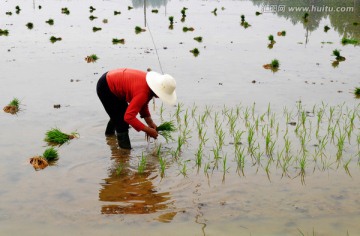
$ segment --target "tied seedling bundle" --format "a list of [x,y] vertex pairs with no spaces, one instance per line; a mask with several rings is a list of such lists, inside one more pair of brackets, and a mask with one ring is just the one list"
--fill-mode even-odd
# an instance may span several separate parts
[[57,159],[58,161],[58,154],[57,150],[52,147],[50,147],[45,150],[42,156],[37,156],[30,158],[30,164],[32,164],[35,170],[38,170],[46,168],[48,165],[54,163]]
[[12,114],[16,114],[19,110],[20,102],[17,98],[14,98],[8,105],[3,108],[4,112]]
[[45,137],[45,141],[49,143],[49,144],[60,145],[61,145],[71,140],[71,139],[78,138],[79,134],[75,132],[73,132],[70,134],[63,133],[60,129],[56,128],[54,128],[46,132]]
[[174,121],[168,121],[163,123],[156,128],[157,132],[165,138],[166,142],[170,141],[168,140],[173,140],[172,136],[171,135],[172,132],[176,131],[176,128],[173,122]]

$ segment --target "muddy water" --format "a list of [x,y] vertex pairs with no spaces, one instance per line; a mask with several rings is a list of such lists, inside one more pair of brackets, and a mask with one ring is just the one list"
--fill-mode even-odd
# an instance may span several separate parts
[[[80,235],[144,234],[149,235],[167,234],[180,235],[303,235],[356,235],[360,234],[358,149],[355,135],[359,135],[359,116],[355,121],[356,126],[350,144],[346,144],[346,158],[352,157],[349,176],[342,166],[332,165],[322,171],[308,166],[305,184],[300,181],[295,167],[291,168],[290,176],[282,177],[282,171],[273,165],[270,170],[270,181],[263,167],[259,168],[246,161],[245,176],[237,174],[230,137],[225,137],[229,171],[224,175],[220,167],[205,175],[203,165],[198,172],[193,160],[198,144],[195,119],[191,119],[192,137],[177,161],[168,153],[176,148],[176,142],[167,144],[161,139],[163,153],[167,162],[165,177],[161,179],[158,158],[152,155],[155,143],[146,144],[143,134],[131,131],[133,149],[130,154],[119,151],[113,138],[106,139],[103,134],[107,118],[95,94],[95,85],[101,74],[111,69],[121,67],[160,70],[149,31],[136,35],[134,29],[136,25],[144,27],[144,17],[141,1],[127,1],[123,3],[92,1],[85,4],[80,0],[62,2],[35,1],[1,2],[0,28],[10,30],[9,37],[0,36],[1,68],[0,98],[4,107],[14,96],[22,100],[21,112],[14,116],[0,112],[1,125],[0,144],[1,149],[0,172],[0,235]],[[307,24],[300,22],[301,14],[267,13],[255,17],[255,12],[262,9],[262,1],[191,1],[148,1],[147,22],[157,47],[163,70],[177,78],[179,101],[190,110],[194,103],[199,107],[197,115],[202,114],[206,106],[212,106],[212,117],[207,126],[213,126],[215,112],[221,113],[223,106],[234,107],[240,103],[247,107],[256,102],[256,114],[263,114],[270,103],[280,122],[284,125],[283,108],[296,109],[298,100],[308,110],[323,102],[333,107],[343,103],[352,110],[359,103],[351,93],[359,83],[359,48],[350,45],[342,46],[340,40],[345,35],[359,38],[360,27],[350,26],[355,21],[359,22],[359,2],[347,1],[335,4],[356,5],[353,13],[309,13],[315,18]],[[67,132],[78,131],[81,137],[59,148],[60,158],[57,165],[35,172],[28,162],[29,157],[41,154],[45,149],[44,134],[50,127],[58,127]],[[332,67],[332,51],[338,47],[347,59],[336,68]],[[275,58],[281,62],[280,70],[275,74],[261,66]],[[142,154],[148,156],[145,174],[138,175],[138,163]],[[203,163],[211,162],[213,145],[208,143]],[[94,53],[100,57],[98,62],[88,65],[83,58]],[[160,110],[161,103],[157,100],[156,109],[152,113],[157,123],[161,123]],[[244,14],[251,27],[244,29],[240,24],[240,14]],[[273,34],[277,42],[271,50],[267,48],[269,34]],[[125,38],[125,45],[112,45],[111,38]],[[91,14],[99,17],[92,22],[88,17],[90,4],[97,9]],[[169,30],[167,17],[175,16],[174,30]],[[164,116],[168,120],[177,109],[167,107]],[[180,11],[184,7],[188,7],[186,20],[182,24]],[[199,47],[200,55],[195,58],[188,50]],[[50,36],[62,37],[62,41],[50,44]],[[335,147],[328,147],[327,154],[333,158],[336,152]],[[182,26],[195,27],[195,32],[182,32]],[[286,29],[287,37],[277,37],[276,32]],[[69,7],[70,15],[60,14],[63,7]],[[56,23],[51,27],[44,22],[52,17]],[[188,163],[186,177],[181,173],[184,163]],[[29,22],[34,22],[34,29],[28,30],[25,25]],[[201,35],[204,41],[200,44],[192,39]],[[325,24],[332,28],[327,34],[323,32]],[[15,13],[15,5],[22,7],[19,15]],[[94,26],[103,28],[95,33],[91,30]],[[150,13],[153,8],[159,8],[159,14]],[[119,163],[123,166],[122,172],[116,173]],[[113,10],[122,11],[121,15],[114,16]],[[54,109],[53,104],[61,104],[61,109]],[[213,142],[214,134],[209,131],[209,139]],[[12,17],[4,14],[8,11],[13,11]],[[216,17],[210,12],[218,8]],[[127,5],[136,7],[128,12]],[[284,132],[285,126],[281,125],[280,132]],[[101,23],[106,17],[108,24]]]

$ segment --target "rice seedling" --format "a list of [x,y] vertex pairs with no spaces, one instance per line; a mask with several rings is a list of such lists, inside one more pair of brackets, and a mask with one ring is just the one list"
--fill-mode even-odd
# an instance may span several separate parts
[[353,45],[357,45],[359,44],[359,40],[352,38],[347,38],[343,37],[341,41],[342,44],[345,45],[351,44]]
[[103,29],[100,27],[93,27],[92,30],[94,32],[100,31]]
[[16,14],[19,14],[21,10],[19,6],[18,5],[14,8],[16,9]]
[[99,18],[93,15],[90,15],[89,18],[92,22],[93,20]]
[[286,36],[286,31],[280,31],[276,34],[279,36]]
[[90,6],[89,9],[90,13],[94,12],[94,11],[97,9],[92,6]]
[[360,87],[356,87],[354,90],[354,94],[356,98],[360,98]]
[[150,12],[157,14],[158,13],[158,9],[152,9],[152,11]]
[[185,20],[186,14],[186,10],[189,8],[183,7],[181,11],[180,11],[182,15],[182,19],[183,17]]
[[9,31],[6,29],[0,29],[0,36],[8,36],[9,35]]
[[175,131],[176,131],[176,129],[175,125],[173,121],[167,121],[158,126],[156,129],[160,135],[162,135],[165,139],[167,143],[169,140],[173,140],[171,133]]
[[20,104],[21,104],[18,98],[13,98],[8,105],[3,108],[4,112],[12,114],[16,114],[20,109]]
[[346,139],[345,133],[341,133],[341,130],[340,133],[338,137],[337,138],[337,154],[336,152],[337,161],[339,161],[343,154],[344,147],[345,143],[345,137]]
[[132,6],[128,6],[128,10],[132,10],[134,8]]
[[67,8],[62,8],[61,11],[62,14],[69,15],[70,13],[69,9]]
[[251,26],[246,20],[242,25],[245,29]]
[[222,164],[223,168],[223,170],[224,176],[226,172],[228,172],[229,167],[227,167],[227,156],[225,155],[223,159],[223,164],[222,162],[223,166]]
[[244,155],[245,149],[246,148],[243,148],[237,147],[235,151],[235,155],[237,164],[237,172],[239,173],[241,172],[244,177],[245,158],[245,153]]
[[56,149],[52,147],[48,147],[50,148],[47,148],[44,152],[42,156],[46,159],[48,163],[50,163],[54,161],[58,160],[58,153]]
[[75,132],[73,132],[69,134],[63,133],[60,129],[56,128],[52,128],[45,133],[45,137],[44,141],[45,141],[52,145],[61,145],[75,138],[79,138],[79,134]]
[[351,177],[352,177],[349,169],[349,164],[350,164],[352,160],[350,157],[349,159],[343,166],[346,173]]
[[183,32],[193,31],[196,30],[192,27],[183,27]]
[[248,143],[248,152],[250,151],[253,146],[255,142],[254,135],[255,135],[254,128],[255,127],[250,127],[249,126],[247,139]]
[[217,8],[216,8],[212,11],[210,12],[216,16],[217,16]]
[[262,15],[260,14],[263,14],[257,11],[255,13],[256,16]]
[[166,159],[164,157],[160,156],[159,157],[160,173],[161,178],[163,178],[165,174],[166,166]]
[[340,50],[336,49],[334,50],[333,51],[333,56],[335,56],[337,61],[342,61],[346,60],[346,58],[342,56],[341,57]]
[[12,14],[13,13],[9,11],[5,13],[7,14],[5,15],[7,15],[11,16]]
[[173,25],[174,21],[174,16],[169,16],[168,21],[169,19],[170,25]]
[[302,18],[305,23],[308,22],[309,13],[308,12],[304,13],[304,14]]
[[182,111],[183,113],[183,110],[182,109],[184,104],[183,103],[179,103],[177,104],[177,108],[175,114],[175,115],[179,124],[180,121],[180,115]]
[[210,163],[206,163],[204,166],[204,174],[208,176],[208,171],[210,168]]
[[200,36],[198,37],[194,37],[194,40],[198,42],[202,42],[202,37]]
[[40,6],[39,4],[38,9],[41,10],[42,8],[41,4]]
[[123,163],[119,163],[117,167],[116,168],[116,175],[119,176],[123,170],[124,168],[124,164]]
[[34,25],[32,24],[34,23],[28,22],[26,25],[27,28],[31,30],[32,28],[33,30]]
[[46,23],[52,26],[53,24],[54,26],[54,20],[50,18],[49,20],[45,21]]
[[139,174],[143,174],[145,170],[146,166],[147,163],[146,158],[144,155],[144,154],[143,152],[140,160],[138,164],[138,172]]
[[204,152],[202,144],[200,143],[195,155],[196,159],[195,157],[195,163],[198,167],[199,168],[200,168],[202,164],[203,150]]
[[86,57],[85,56],[85,61],[88,63],[92,63],[96,62],[99,58],[96,54],[92,54],[90,55]]
[[243,14],[240,16],[241,20],[241,24],[242,26],[245,21],[245,16]]
[[329,31],[331,28],[327,25],[325,26],[324,27],[324,31],[325,33]]
[[185,178],[187,175],[187,168],[186,161],[184,161],[183,163],[182,170],[181,168],[180,172]]
[[120,15],[121,13],[121,11],[114,11],[114,15],[117,16],[115,15]]
[[141,28],[140,26],[136,26],[135,29],[135,33],[138,34],[142,32],[145,32],[146,30]]
[[112,41],[113,44],[125,44],[125,39],[124,38],[120,39],[116,38],[113,38]]
[[60,37],[51,36],[50,38],[50,42],[53,43],[58,42],[56,41],[60,41],[63,39]]
[[277,59],[273,59],[270,64],[266,64],[262,66],[266,69],[269,69],[273,71],[274,72],[278,71],[280,66],[280,64],[278,60]]
[[30,158],[30,164],[32,164],[35,170],[38,170],[46,168],[48,165],[57,160],[58,160],[58,154],[57,150],[52,147],[50,147],[45,150],[42,156],[37,156]]
[[105,24],[109,23],[108,22],[108,19],[103,19],[102,23],[103,22]]
[[195,56],[193,57],[197,57],[200,53],[200,50],[199,52],[198,48],[195,48],[189,51]]

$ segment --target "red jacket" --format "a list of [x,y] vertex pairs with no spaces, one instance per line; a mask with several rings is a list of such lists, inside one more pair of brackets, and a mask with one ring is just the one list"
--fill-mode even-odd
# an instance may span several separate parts
[[118,97],[127,101],[129,105],[124,116],[124,120],[129,124],[136,130],[139,131],[143,130],[145,126],[140,120],[136,118],[138,112],[142,118],[150,117],[150,113],[149,111],[148,104],[152,97],[151,90],[148,85],[146,81],[146,72],[141,71],[132,69],[124,68],[113,70],[108,72],[106,77],[108,85],[112,93]]

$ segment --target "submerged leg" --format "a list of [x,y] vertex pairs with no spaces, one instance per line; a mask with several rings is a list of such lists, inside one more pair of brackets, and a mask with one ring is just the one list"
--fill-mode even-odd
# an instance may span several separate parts
[[111,119],[110,119],[108,123],[106,128],[105,133],[106,136],[110,136],[115,135],[115,126]]

